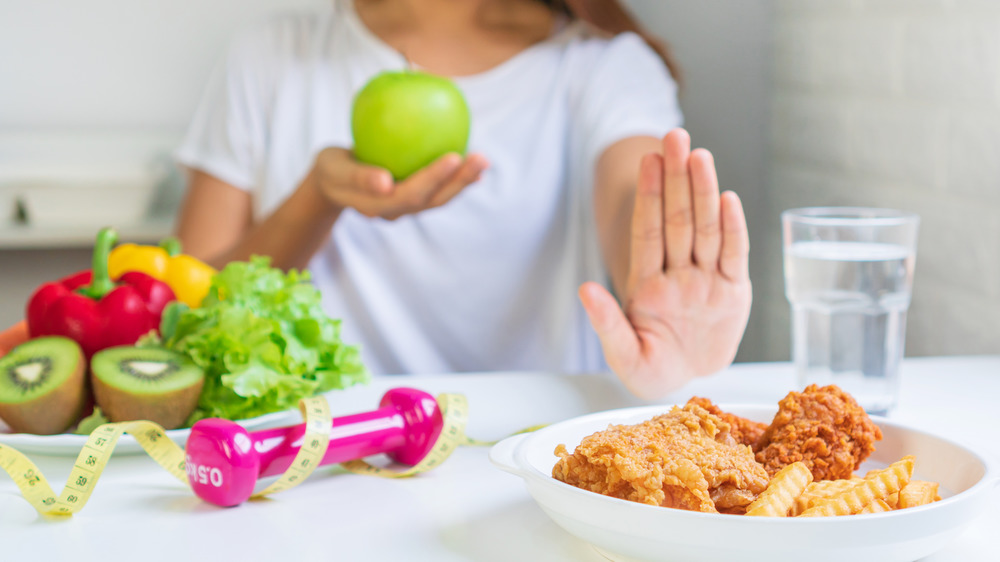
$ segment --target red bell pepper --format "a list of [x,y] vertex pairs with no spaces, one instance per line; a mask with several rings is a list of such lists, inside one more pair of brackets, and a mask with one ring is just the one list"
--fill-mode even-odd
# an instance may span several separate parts
[[165,306],[176,298],[172,290],[167,284],[141,272],[126,272],[114,283],[108,275],[108,256],[117,239],[117,232],[107,227],[98,233],[93,258],[92,270],[80,272],[56,282],[47,283],[39,287],[31,297],[27,307],[27,322],[31,337],[55,335],[68,337],[78,342],[88,358],[98,351],[113,346],[133,344],[142,336],[159,327],[160,317]]

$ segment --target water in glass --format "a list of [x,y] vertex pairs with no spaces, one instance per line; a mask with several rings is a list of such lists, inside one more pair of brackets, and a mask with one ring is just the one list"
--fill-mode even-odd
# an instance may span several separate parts
[[914,249],[902,245],[871,242],[817,241],[793,242],[785,251],[786,293],[792,306],[793,322],[793,355],[800,384],[837,384],[852,394],[869,413],[885,415],[893,406],[897,395],[899,361],[903,354],[907,310],[910,300],[915,258]]

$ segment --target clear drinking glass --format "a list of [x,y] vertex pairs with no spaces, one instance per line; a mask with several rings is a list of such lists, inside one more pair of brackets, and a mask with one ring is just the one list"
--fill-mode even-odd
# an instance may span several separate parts
[[889,209],[845,207],[818,207],[787,210],[782,213],[783,248],[786,295],[792,307],[792,355],[800,386],[835,384],[852,395],[869,413],[885,415],[896,405],[899,386],[899,368],[904,350],[906,316],[911,297],[919,219],[917,215]]

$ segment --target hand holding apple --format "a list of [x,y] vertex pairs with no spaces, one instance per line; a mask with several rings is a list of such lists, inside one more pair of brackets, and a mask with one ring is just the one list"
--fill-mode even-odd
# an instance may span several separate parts
[[406,180],[394,184],[392,176],[386,169],[357,162],[350,150],[337,147],[323,149],[317,156],[311,174],[313,184],[336,209],[351,208],[368,217],[378,217],[393,220],[401,216],[440,206],[446,203],[470,184],[477,180],[489,164],[482,155],[472,154],[465,158],[453,153],[448,153],[410,175]]
[[385,168],[398,180],[402,180],[448,153],[464,154],[469,137],[470,123],[469,109],[459,88],[448,78],[417,71],[406,70],[384,72],[371,79],[357,94],[353,103],[351,120],[355,157],[361,162]]
[[455,84],[446,78],[413,71],[380,73],[366,84],[356,96],[352,110],[352,132],[355,143],[353,151],[337,147],[324,148],[317,156],[311,176],[320,193],[337,208],[352,208],[367,216],[391,219],[442,205],[478,179],[489,164],[483,156],[476,154],[463,158],[469,135],[469,112],[463,96]]

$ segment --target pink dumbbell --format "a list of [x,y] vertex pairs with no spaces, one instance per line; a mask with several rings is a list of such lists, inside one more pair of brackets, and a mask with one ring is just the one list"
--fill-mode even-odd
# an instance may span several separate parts
[[[232,421],[213,418],[199,421],[193,427],[186,446],[186,469],[190,483],[196,495],[206,501],[221,506],[235,506],[250,498],[259,478],[283,474],[292,463],[303,442],[305,424],[259,431],[251,433]],[[418,463],[430,452],[442,430],[444,418],[434,397],[422,391],[409,388],[396,388],[388,391],[382,398],[378,410],[333,419],[329,445],[319,465],[335,464],[382,453],[388,454],[394,461],[412,466]]]

